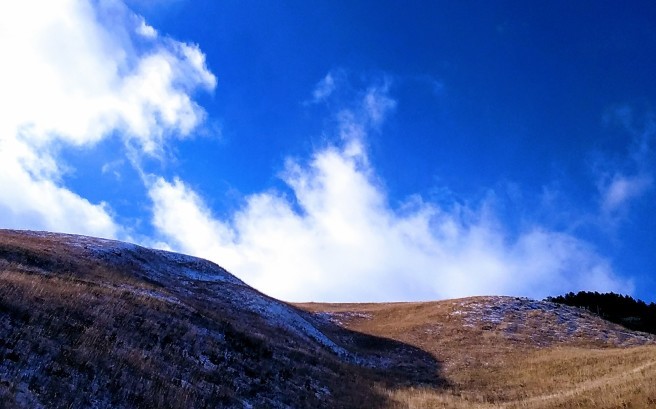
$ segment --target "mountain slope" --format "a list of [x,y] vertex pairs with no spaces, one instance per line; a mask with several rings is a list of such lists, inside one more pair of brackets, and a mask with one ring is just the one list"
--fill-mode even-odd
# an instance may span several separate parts
[[337,304],[306,303],[297,306],[351,330],[396,340],[426,351],[443,364],[441,374],[449,383],[449,387],[438,389],[409,387],[389,388],[385,391],[393,401],[391,407],[490,408],[541,408],[574,407],[599,408],[634,407],[656,407],[656,335],[634,332],[581,309],[548,302],[511,297],[471,297],[471,298],[419,303]]
[[[369,387],[395,359],[436,367],[429,354],[392,341],[397,352],[384,363],[380,359],[376,337],[360,335],[371,346],[355,354],[338,345],[316,328],[308,315],[287,304],[270,298],[254,290],[215,264],[196,258],[113,241],[78,236],[32,232],[0,231],[0,401],[7,407],[27,408],[50,407],[286,407],[358,407],[371,402],[383,405],[383,397]],[[392,371],[388,383],[406,379],[405,374]],[[436,384],[435,377],[424,382]]]
[[[511,297],[482,297],[426,303],[290,305],[259,293],[214,263],[197,258],[109,240],[51,233],[0,230],[0,408],[148,408],[261,407],[284,408],[414,407],[570,407],[579,401],[599,396],[599,389],[611,384],[619,394],[640,407],[651,398],[656,370],[654,336],[628,331],[575,308]],[[618,401],[607,400],[612,408]]]

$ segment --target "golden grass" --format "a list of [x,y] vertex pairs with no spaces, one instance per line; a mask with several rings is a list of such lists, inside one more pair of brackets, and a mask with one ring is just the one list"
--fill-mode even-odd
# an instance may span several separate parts
[[[399,340],[429,352],[437,361],[442,363],[441,372],[448,386],[440,388],[420,387],[390,388],[377,386],[390,400],[389,408],[545,408],[656,408],[656,345],[623,347],[631,344],[632,340],[620,340],[617,335],[623,329],[590,316],[582,315],[580,324],[589,328],[591,332],[600,331],[609,335],[603,340],[586,338],[582,332],[569,337],[552,333],[560,329],[553,317],[536,310],[525,315],[522,327],[510,336],[504,330],[516,322],[499,322],[493,330],[488,323],[467,321],[460,312],[468,308],[492,302],[492,298],[481,297],[469,299],[424,303],[360,304],[301,304],[301,308],[316,312],[327,312],[349,329]],[[540,343],[541,337],[552,340],[548,345]]]
[[5,231],[0,233],[0,365],[5,372],[0,380],[0,407],[34,407],[25,397],[26,391],[40,399],[74,407],[91,407],[91,399],[101,399],[104,406],[188,408],[239,406],[244,399],[256,402],[255,407],[269,407],[273,403],[295,407],[475,408],[487,409],[498,408],[656,408],[656,344],[646,336],[634,334],[581,311],[559,310],[558,314],[535,308],[523,309],[510,304],[524,301],[484,297],[423,303],[354,304],[302,304],[297,307],[312,312],[326,312],[337,325],[307,316],[329,337],[363,359],[364,365],[350,364],[303,339],[267,324],[256,314],[241,308],[227,297],[229,286],[149,280],[138,269],[158,257],[146,252],[101,257],[82,246],[71,246],[55,236],[26,235]]
[[541,409],[564,408],[656,408],[656,346],[647,346],[623,349],[591,350],[573,348],[536,351],[526,357],[526,361],[516,361],[498,369],[494,377],[484,373],[478,373],[487,378],[482,388],[465,390],[433,390],[425,388],[409,388],[384,391],[393,402],[389,408],[509,408],[532,408]]

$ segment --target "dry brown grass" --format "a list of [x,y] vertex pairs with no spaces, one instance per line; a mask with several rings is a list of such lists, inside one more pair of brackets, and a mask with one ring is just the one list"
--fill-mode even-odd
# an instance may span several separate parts
[[[284,348],[274,334],[265,342],[249,333],[256,329],[265,334],[272,329],[254,323],[238,309],[228,316],[221,315],[218,302],[199,303],[192,295],[175,297],[176,283],[170,288],[138,278],[139,265],[130,261],[121,264],[100,259],[81,247],[67,245],[56,238],[26,237],[9,231],[0,239],[0,407],[37,407],[39,402],[50,407],[159,407],[186,408],[190,407],[241,406],[240,400],[264,395],[260,401],[277,395],[276,388],[288,388],[290,401],[305,399],[309,402],[318,402],[304,386],[305,378],[293,374],[294,359],[307,360],[313,351]],[[273,350],[280,353],[277,359],[271,359]],[[237,326],[234,321],[242,321],[244,326]],[[262,379],[262,383],[253,382],[254,378]],[[265,387],[269,380],[274,387]]]
[[[427,375],[437,371],[429,354],[399,342],[363,334],[344,335],[357,341],[356,349],[384,366],[362,365],[349,357],[339,356],[286,323],[296,309],[271,300],[249,287],[234,282],[197,280],[175,273],[191,267],[206,268],[220,274],[220,267],[171,258],[158,252],[112,243],[90,242],[69,236],[0,231],[0,408],[160,408],[237,408],[248,407],[340,408],[382,407],[389,399],[383,391],[371,388],[376,382],[393,389],[409,384],[436,385]],[[278,307],[268,317],[264,309],[274,304]],[[250,303],[257,303],[263,310],[245,308]],[[346,334],[345,330],[329,325],[334,331]]]
[[[439,388],[421,387],[391,388],[379,387],[391,399],[390,408],[640,408],[656,407],[656,349],[650,336],[636,334],[634,338],[622,328],[577,310],[555,310],[551,313],[536,309],[523,312],[511,309],[496,321],[487,321],[474,313],[482,308],[497,312],[498,306],[513,300],[493,297],[480,297],[468,299],[423,303],[358,304],[304,304],[299,307],[311,311],[329,313],[332,319],[351,329],[399,340],[430,352],[438,362],[443,362],[442,373],[446,386]],[[568,332],[557,319],[560,313],[574,315],[577,328]],[[517,326],[513,319],[521,319],[521,326]]]
[[90,249],[73,237],[0,231],[0,407],[29,408],[45,402],[48,407],[132,408],[137,407],[243,407],[249,401],[256,407],[341,408],[375,407],[402,408],[656,408],[656,349],[654,337],[633,333],[579,310],[510,298],[484,297],[423,303],[362,304],[302,304],[300,314],[348,352],[348,357],[339,356],[296,332],[274,325],[262,313],[244,308],[244,304],[267,297],[237,283],[197,281],[176,277],[170,260],[156,252],[128,247]]
[[394,402],[390,407],[397,408],[537,408],[545,409],[560,408],[643,408],[656,407],[656,346],[622,349],[594,350],[578,349],[549,349],[545,351],[536,351],[526,356],[524,361],[515,361],[497,369],[492,377],[491,373],[472,371],[486,378],[478,389],[450,391],[410,388],[385,391]]

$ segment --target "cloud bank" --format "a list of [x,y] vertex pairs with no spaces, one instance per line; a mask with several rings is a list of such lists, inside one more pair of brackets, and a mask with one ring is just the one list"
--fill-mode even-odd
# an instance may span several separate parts
[[62,185],[61,178],[66,169],[59,159],[58,151],[68,146],[89,147],[108,137],[119,135],[135,155],[160,155],[168,137],[187,136],[204,117],[204,112],[189,96],[196,88],[213,89],[216,78],[206,69],[203,55],[196,46],[159,37],[156,31],[118,1],[95,1],[55,0],[47,2],[28,0],[19,2],[3,2],[0,7],[0,51],[4,57],[0,79],[0,187],[0,215],[4,226],[82,233],[106,237],[125,237],[126,231],[115,222],[107,203],[92,203]]
[[[153,178],[149,191],[155,207],[153,222],[165,241],[173,248],[216,261],[255,287],[273,296],[292,301],[364,301],[425,300],[484,294],[508,294],[540,297],[577,289],[626,292],[631,290],[631,284],[616,277],[608,260],[598,255],[593,247],[571,235],[535,225],[512,237],[495,216],[493,206],[484,202],[474,206],[452,204],[447,207],[425,201],[419,196],[409,197],[400,207],[392,207],[368,160],[365,144],[367,135],[376,131],[396,103],[388,94],[388,84],[370,88],[359,97],[357,105],[337,112],[339,141],[315,152],[308,162],[289,159],[281,177],[291,193],[268,191],[247,197],[245,206],[227,220],[218,220],[193,188],[178,179]],[[325,86],[325,78],[319,85],[319,90]]]

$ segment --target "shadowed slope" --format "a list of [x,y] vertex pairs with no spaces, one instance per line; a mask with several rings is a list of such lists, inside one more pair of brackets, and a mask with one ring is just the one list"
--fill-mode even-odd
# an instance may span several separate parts
[[[400,342],[362,334],[351,334],[365,346],[356,350],[340,344],[338,334],[347,332],[325,321],[321,326],[330,329],[330,337],[319,330],[309,314],[259,293],[211,262],[174,253],[147,249],[126,243],[78,236],[31,232],[0,231],[0,401],[9,408],[93,407],[97,408],[166,407],[356,407],[384,405],[390,399],[373,386],[384,381],[385,385],[424,385],[434,387],[440,384],[439,365],[429,354]],[[428,375],[415,382],[402,370],[387,371],[401,361],[420,368]]]

